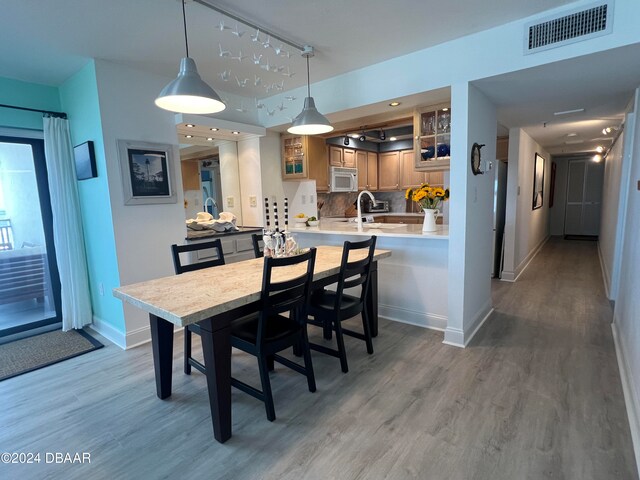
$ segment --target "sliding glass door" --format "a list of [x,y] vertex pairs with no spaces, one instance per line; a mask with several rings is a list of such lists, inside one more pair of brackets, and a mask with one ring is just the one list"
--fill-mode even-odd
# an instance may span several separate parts
[[0,136],[0,337],[60,322],[60,285],[53,242],[53,226],[44,153],[43,140]]

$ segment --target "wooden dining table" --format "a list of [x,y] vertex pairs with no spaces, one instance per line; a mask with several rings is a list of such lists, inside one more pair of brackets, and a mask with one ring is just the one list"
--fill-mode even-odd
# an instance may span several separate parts
[[[175,326],[183,327],[196,323],[200,326],[205,370],[215,440],[223,443],[231,437],[231,358],[230,325],[233,320],[257,311],[261,293],[264,258],[257,258],[244,261],[156,279],[120,287],[113,290],[114,296],[147,312],[149,316],[157,396],[161,399],[170,398],[173,366],[173,338]],[[313,289],[322,288],[336,281],[339,274],[343,247],[327,246],[318,246],[313,279]],[[391,255],[390,250],[376,250],[371,274],[370,289],[366,305],[373,335],[377,335],[378,312],[377,303],[378,261]],[[364,255],[356,250],[355,255]]]

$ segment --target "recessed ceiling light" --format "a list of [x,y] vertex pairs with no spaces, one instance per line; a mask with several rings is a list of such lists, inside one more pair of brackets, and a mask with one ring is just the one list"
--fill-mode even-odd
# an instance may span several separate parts
[[598,163],[602,160],[602,156],[598,154],[597,154],[593,156],[592,159],[594,162]]
[[613,127],[604,127],[602,131],[603,134],[606,135],[610,134],[614,129]]
[[389,138],[389,141],[396,141],[397,139],[397,137],[393,136]]
[[232,134],[237,135],[241,134],[240,133],[239,131],[232,131]]
[[604,151],[604,147],[602,146],[598,146],[597,145],[596,150],[598,153],[602,153]]
[[445,112],[447,111],[450,110],[446,107],[441,110]]
[[402,103],[398,101],[394,101],[389,103],[389,106],[394,107],[398,106]]
[[194,136],[192,135],[185,135],[186,138],[191,138]]
[[567,134],[567,137],[576,137],[577,135],[577,133],[571,133]]
[[187,129],[188,128],[192,128],[196,126],[193,124],[186,124]]
[[208,141],[212,141],[215,139],[211,137],[208,137],[207,139]]
[[554,113],[555,116],[559,116],[571,114],[584,112],[586,110],[583,108],[580,108],[576,109],[563,111],[555,112]]
[[360,135],[357,133],[353,133],[348,135],[350,136],[350,137],[355,139],[359,138]]
[[215,131],[213,132],[220,130],[217,128],[210,128],[210,131]]

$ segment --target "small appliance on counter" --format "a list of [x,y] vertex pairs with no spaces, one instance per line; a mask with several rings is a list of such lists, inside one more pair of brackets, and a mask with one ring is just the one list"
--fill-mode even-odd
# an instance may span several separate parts
[[389,201],[379,201],[371,202],[370,200],[363,203],[363,211],[366,213],[389,213]]

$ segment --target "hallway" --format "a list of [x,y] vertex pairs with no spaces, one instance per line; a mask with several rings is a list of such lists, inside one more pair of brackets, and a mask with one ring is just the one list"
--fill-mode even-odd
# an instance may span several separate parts
[[[148,344],[124,352],[107,342],[103,349],[0,383],[0,397],[9,408],[0,409],[0,444],[10,451],[35,452],[91,452],[91,465],[4,465],[9,478],[161,478],[182,477],[220,479],[304,479],[537,480],[547,478],[571,480],[629,480],[638,479],[611,332],[611,309],[604,295],[595,243],[551,239],[516,283],[494,282],[495,313],[465,350],[442,344],[443,333],[381,319],[374,355],[367,355],[361,341],[347,337],[350,373],[341,374],[336,359],[313,353],[318,392],[308,393],[304,379],[287,369],[277,367],[272,380],[277,419],[268,423],[261,402],[233,390],[233,438],[223,445],[213,442],[205,380],[202,374],[183,375],[181,361],[181,334],[175,338],[173,396],[164,402],[155,398],[151,349]],[[255,358],[233,351],[233,376],[259,385]],[[321,342],[316,328],[311,336]]]

